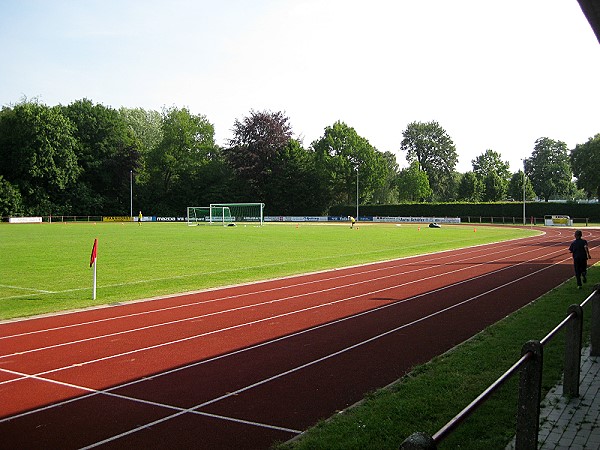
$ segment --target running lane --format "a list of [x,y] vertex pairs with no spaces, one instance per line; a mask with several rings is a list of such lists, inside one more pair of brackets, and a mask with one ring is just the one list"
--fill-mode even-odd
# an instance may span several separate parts
[[[360,400],[365,393],[393,382],[415,366],[455,346],[571,277],[573,268],[567,248],[572,238],[571,230],[545,229],[546,235],[513,241],[196,293],[79,312],[0,324],[0,448],[179,448],[268,448],[273,441],[290,439],[314,423]],[[592,246],[599,239],[595,230],[585,233]]]

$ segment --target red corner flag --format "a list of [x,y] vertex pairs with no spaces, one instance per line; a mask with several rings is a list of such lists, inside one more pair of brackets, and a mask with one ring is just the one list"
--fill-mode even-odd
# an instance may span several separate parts
[[94,242],[91,254],[90,263],[90,267],[92,267],[96,261],[97,257],[97,239],[95,239]]

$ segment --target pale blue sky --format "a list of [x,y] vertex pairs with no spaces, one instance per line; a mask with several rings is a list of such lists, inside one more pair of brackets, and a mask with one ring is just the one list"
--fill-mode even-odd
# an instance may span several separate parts
[[285,111],[297,136],[303,138],[305,147],[323,134],[324,128],[341,119],[380,150],[396,152],[400,163],[405,166],[405,155],[398,151],[403,131],[411,121],[438,121],[454,140],[459,154],[459,172],[471,170],[471,160],[489,148],[500,153],[515,172],[521,165],[521,158],[530,156],[536,138],[545,137],[564,141],[571,148],[600,132],[600,91],[597,80],[600,75],[600,46],[575,0],[504,0],[496,3],[483,0],[186,0],[0,0],[0,105],[6,106],[34,96],[47,105],[64,104],[83,98],[117,108],[122,106],[161,110],[163,106],[187,107],[195,114],[203,114],[215,125],[217,143],[224,145],[235,119],[244,117],[251,109]]

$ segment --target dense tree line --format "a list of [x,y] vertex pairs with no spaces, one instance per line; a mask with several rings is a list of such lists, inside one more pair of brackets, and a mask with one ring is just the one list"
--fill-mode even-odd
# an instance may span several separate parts
[[[472,161],[473,170],[463,174],[455,172],[458,156],[452,137],[436,122],[413,122],[404,130],[399,148],[406,153],[408,168],[400,169],[393,152],[380,152],[350,126],[340,121],[326,127],[321,137],[306,147],[295,135],[288,118],[282,112],[254,111],[233,123],[233,136],[223,147],[215,144],[214,127],[205,116],[193,114],[186,108],[165,108],[161,112],[127,108],[115,109],[83,99],[64,106],[48,106],[35,101],[24,101],[0,110],[0,215],[130,215],[130,189],[133,184],[134,209],[157,215],[184,215],[186,206],[202,206],[219,202],[265,202],[268,214],[325,214],[334,205],[356,203],[357,189],[360,204],[390,204],[404,201],[421,202],[444,201],[497,201],[511,198],[521,199],[524,191],[528,199],[538,196],[546,201],[553,197],[597,197],[600,193],[600,134],[569,152],[565,143],[544,137],[535,142],[531,157],[524,160],[524,171],[513,173],[497,152],[489,149]],[[577,176],[577,187],[571,180]]]

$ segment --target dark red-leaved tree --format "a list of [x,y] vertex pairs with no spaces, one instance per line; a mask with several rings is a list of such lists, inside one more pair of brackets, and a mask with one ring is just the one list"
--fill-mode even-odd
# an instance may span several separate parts
[[245,193],[246,201],[262,201],[267,202],[271,195],[268,188],[271,178],[277,178],[281,169],[282,160],[280,156],[293,136],[289,120],[282,112],[260,111],[251,110],[250,115],[240,120],[236,119],[232,130],[234,135],[229,141],[229,146],[224,151],[224,156],[238,179],[246,185],[247,189]]

